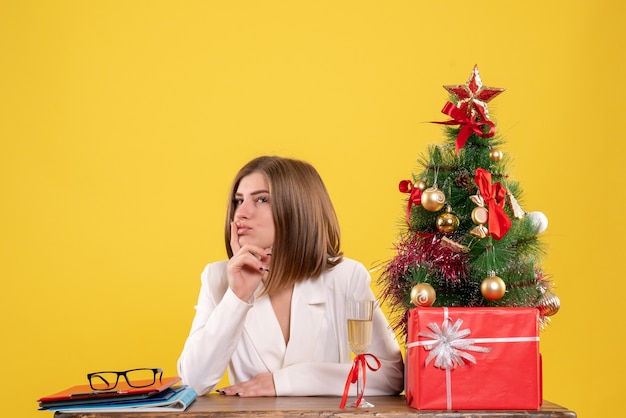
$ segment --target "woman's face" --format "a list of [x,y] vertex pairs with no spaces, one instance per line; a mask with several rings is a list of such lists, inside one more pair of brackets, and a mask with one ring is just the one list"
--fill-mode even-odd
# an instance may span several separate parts
[[257,245],[263,248],[269,248],[274,244],[275,230],[271,206],[271,200],[269,186],[265,176],[258,171],[242,178],[235,193],[235,207],[234,218],[237,228],[237,234],[240,245],[249,244]]

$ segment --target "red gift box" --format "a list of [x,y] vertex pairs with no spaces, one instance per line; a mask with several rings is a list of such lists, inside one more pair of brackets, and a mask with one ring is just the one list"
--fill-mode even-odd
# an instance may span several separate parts
[[406,359],[405,392],[409,406],[417,409],[440,410],[481,410],[490,409],[513,410],[537,410],[542,403],[541,364],[539,349],[539,314],[536,308],[415,308],[408,311],[408,335]]

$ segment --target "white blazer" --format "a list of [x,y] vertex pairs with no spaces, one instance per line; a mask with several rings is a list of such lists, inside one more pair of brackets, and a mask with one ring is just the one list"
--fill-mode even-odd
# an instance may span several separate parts
[[[214,390],[227,369],[230,383],[246,381],[263,372],[272,372],[277,396],[341,396],[352,364],[351,352],[348,340],[345,302],[349,299],[374,298],[370,285],[371,277],[363,265],[353,260],[344,258],[342,262],[316,279],[309,279],[295,285],[292,297],[289,344],[286,344],[268,296],[256,297],[250,304],[240,300],[227,285],[226,261],[208,264],[201,275],[201,288],[191,329],[177,364],[178,372],[184,384],[190,385],[201,395]],[[377,372],[367,370],[366,391],[370,396],[399,394],[403,389],[403,362],[398,342],[381,309],[375,311],[372,343],[368,352],[374,354],[383,364]],[[356,393],[355,385],[351,385],[351,396]]]

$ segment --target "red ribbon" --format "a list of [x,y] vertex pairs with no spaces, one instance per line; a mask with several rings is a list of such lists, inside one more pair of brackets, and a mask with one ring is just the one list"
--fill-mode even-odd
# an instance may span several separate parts
[[[359,369],[362,369],[363,379],[362,377],[363,385],[360,395],[359,393],[355,404],[357,408],[363,399],[363,395],[366,384],[366,372],[367,368],[373,371],[378,370],[381,366],[381,364],[377,357],[372,354],[358,354],[355,358],[344,388],[342,399],[340,405],[340,409],[344,409],[348,397],[349,389],[351,384],[357,382],[359,374]],[[368,356],[375,360],[376,364],[376,368],[370,365],[367,359]]]
[[505,198],[507,192],[505,188],[498,182],[492,185],[491,182],[491,173],[482,168],[476,169],[474,179],[479,189],[481,195],[484,200],[489,212],[488,223],[488,229],[490,233],[496,240],[500,240],[507,233],[511,226],[511,222],[504,210]]
[[400,192],[410,194],[408,201],[407,209],[406,214],[406,221],[410,226],[410,215],[411,209],[413,204],[417,205],[421,205],[421,198],[422,190],[414,185],[410,180],[402,180],[399,184],[399,188]]
[[[473,133],[482,138],[490,138],[494,136],[495,132],[495,127],[494,123],[488,120],[479,120],[475,117],[470,117],[463,111],[450,102],[446,102],[441,112],[453,118],[452,120],[441,122],[431,122],[434,123],[448,125],[460,125],[460,130],[457,135],[456,146],[456,153],[458,156],[459,149],[463,147],[471,134]],[[489,128],[488,132],[484,133],[483,126],[488,126]]]

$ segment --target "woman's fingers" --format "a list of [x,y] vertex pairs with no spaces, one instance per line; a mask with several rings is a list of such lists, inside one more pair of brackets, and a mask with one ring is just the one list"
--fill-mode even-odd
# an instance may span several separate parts
[[272,373],[260,373],[248,381],[223,388],[217,391],[223,395],[232,396],[234,395],[243,397],[266,396],[276,396],[276,392],[273,380],[273,376]]
[[239,250],[234,256],[241,257],[242,262],[243,262],[249,267],[254,269],[258,269],[264,271],[269,271],[269,267],[271,260],[271,249],[265,249],[256,245],[248,244],[243,245]]
[[269,267],[271,260],[271,254],[261,247],[249,244],[245,244],[244,246],[240,247],[238,252],[228,261],[228,276],[229,286],[240,299],[247,301],[251,298],[266,273],[269,272]]
[[231,227],[231,231],[230,244],[233,254],[235,254],[239,251],[241,247],[239,243],[239,237],[237,231],[237,226],[235,222],[231,221],[230,225]]
[[252,248],[248,249],[251,255],[255,257],[260,263],[259,269],[265,271],[269,272],[269,265],[271,261],[271,250],[264,249],[258,248]]

